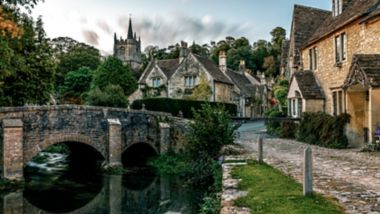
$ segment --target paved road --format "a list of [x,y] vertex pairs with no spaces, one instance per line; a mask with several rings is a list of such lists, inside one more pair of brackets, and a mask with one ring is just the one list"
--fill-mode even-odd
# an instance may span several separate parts
[[[315,187],[316,191],[333,196],[345,207],[348,213],[380,213],[380,157],[372,154],[359,152],[352,150],[337,150],[311,146],[313,150],[313,160]],[[292,176],[300,182],[302,182],[303,151],[308,145],[292,140],[280,139],[263,134],[263,122],[253,122],[251,123],[242,125],[239,129],[240,135],[238,142],[250,151],[255,155],[257,151],[257,139],[259,135],[264,136],[264,154],[266,162],[288,175]]]

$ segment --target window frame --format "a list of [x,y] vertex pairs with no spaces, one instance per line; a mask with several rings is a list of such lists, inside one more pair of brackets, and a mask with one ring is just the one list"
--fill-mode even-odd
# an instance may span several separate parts
[[161,78],[159,77],[154,77],[156,78],[152,78],[152,86],[153,88],[157,88],[161,86]]
[[196,84],[196,76],[192,75],[194,76],[185,76],[185,87],[188,88],[194,88]]
[[340,90],[336,90],[332,91],[332,115],[337,116],[342,114],[346,112],[345,107],[345,94],[343,90],[339,89]]

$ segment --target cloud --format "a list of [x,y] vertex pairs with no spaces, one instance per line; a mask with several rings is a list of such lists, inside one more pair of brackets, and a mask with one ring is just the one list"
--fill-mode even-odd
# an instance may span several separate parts
[[99,37],[97,33],[93,31],[89,30],[83,30],[82,33],[84,38],[86,42],[92,45],[96,45],[95,46],[99,44]]
[[[141,36],[143,47],[150,45],[157,45],[161,47],[167,47],[168,45],[175,44],[183,40],[190,42],[194,41],[199,44],[209,43],[211,41],[217,41],[226,37],[227,36],[233,36],[238,37],[243,36],[247,36],[247,33],[251,31],[252,26],[245,24],[233,24],[224,22],[219,20],[214,20],[213,16],[206,15],[199,18],[192,17],[179,12],[174,12],[167,16],[163,17],[159,16],[153,18],[151,17],[137,17],[133,18],[133,26],[134,32]],[[129,17],[124,16],[119,18],[118,23],[119,26],[122,30],[124,37],[126,36],[129,22]]]
[[106,21],[102,20],[101,20],[97,22],[97,25],[100,29],[109,34],[112,34],[112,32],[110,27],[107,23]]

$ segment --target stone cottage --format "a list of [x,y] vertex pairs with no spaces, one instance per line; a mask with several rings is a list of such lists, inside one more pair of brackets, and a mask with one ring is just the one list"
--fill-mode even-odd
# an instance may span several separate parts
[[181,43],[180,55],[178,59],[163,60],[155,60],[151,61],[139,79],[139,89],[129,99],[140,99],[146,97],[166,97],[178,99],[191,99],[195,88],[200,84],[202,78],[204,78],[210,89],[210,96],[205,100],[216,102],[236,103],[238,107],[239,116],[244,117],[252,117],[262,112],[263,108],[266,104],[266,86],[247,72],[243,60],[239,71],[233,71],[227,68],[227,60],[225,52],[220,52],[219,62],[219,66],[209,59],[190,52],[185,42]]
[[[295,5],[292,30],[290,41],[294,40],[299,42],[300,61],[299,72],[292,73],[290,90],[288,96],[289,100],[290,114],[295,117],[299,116],[306,111],[324,111],[333,115],[338,115],[344,113],[351,115],[351,120],[347,127],[347,135],[352,146],[359,146],[374,140],[377,127],[380,127],[380,5],[380,0],[333,0],[333,7],[331,12]],[[307,20],[303,25],[308,26],[307,38],[299,39],[298,35],[304,33],[304,29],[295,27],[296,23],[300,23]],[[285,61],[289,63],[286,67],[293,67],[291,53]],[[318,18],[312,19],[306,16],[314,16],[312,11],[319,14],[319,18],[324,17],[322,22]],[[288,49],[293,49],[291,41]],[[300,14],[299,9],[306,12]]]

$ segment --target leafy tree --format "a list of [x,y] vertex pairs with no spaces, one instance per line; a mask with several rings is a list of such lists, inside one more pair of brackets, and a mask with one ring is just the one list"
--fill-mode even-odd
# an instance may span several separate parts
[[102,90],[98,87],[90,91],[86,99],[87,100],[87,104],[97,106],[103,106],[112,107],[125,108],[127,107],[129,103],[128,99],[125,95],[123,89],[123,88],[118,85],[111,85],[111,84],[106,86],[104,90]]
[[13,10],[13,19],[18,26],[22,27],[23,31],[22,35],[17,39],[12,39],[11,36],[1,37],[1,44],[8,47],[5,53],[3,50],[0,55],[6,55],[6,61],[3,61],[1,66],[6,68],[9,72],[5,75],[0,75],[2,85],[0,84],[2,96],[0,98],[0,105],[5,106],[20,106],[28,103],[37,104],[44,104],[49,100],[53,85],[52,85],[55,69],[55,65],[51,55],[51,49],[43,27],[43,23],[40,17],[35,23],[28,15],[19,13],[17,10]]
[[207,105],[203,105],[202,109],[194,112],[194,118],[193,123],[190,124],[190,129],[187,137],[188,141],[186,148],[187,154],[192,166],[192,172],[195,176],[196,182],[205,182],[212,173],[213,165],[219,156],[221,149],[224,145],[232,144],[235,137],[234,131],[235,129],[231,122],[231,119],[222,106],[216,108],[206,104]]
[[253,61],[255,65],[256,66],[255,71],[263,71],[265,70],[263,65],[264,65],[264,59],[270,55],[271,44],[268,41],[264,40],[259,40],[253,44]]
[[92,82],[93,71],[86,67],[83,67],[78,70],[69,72],[65,77],[64,85],[63,85],[62,89],[62,93],[65,100],[71,100],[73,104],[74,103],[79,104],[83,104],[82,94],[90,90],[91,80]]
[[253,58],[253,54],[252,50],[250,46],[240,46],[242,47],[234,48],[230,49],[227,53],[227,61],[228,67],[234,70],[239,70],[240,60],[244,60],[245,62],[246,68],[253,70],[257,67],[256,66],[254,63]]
[[104,90],[109,85],[119,85],[123,90],[124,94],[128,96],[134,92],[137,88],[137,82],[133,75],[129,66],[123,64],[123,62],[116,57],[110,56],[99,66],[94,75],[92,83],[92,87],[94,88],[98,87],[100,90]]
[[93,70],[97,69],[100,63],[101,56],[99,50],[91,46],[87,45],[83,43],[79,43],[72,39],[67,37],[64,38],[60,37],[52,41],[54,48],[55,55],[58,61],[57,70],[55,78],[55,86],[56,90],[60,90],[60,88],[64,83],[64,79],[67,73],[72,71],[76,71],[83,67],[87,67]]
[[230,116],[226,112],[223,107],[212,107],[206,103],[202,108],[202,109],[194,112],[194,121],[190,125],[190,130],[188,136],[188,141],[187,150],[190,156],[195,160],[203,157],[207,157],[214,160],[218,159],[220,152],[221,148],[225,145],[232,144],[235,138],[234,129],[233,125],[232,125]]
[[207,57],[210,55],[210,50],[209,52],[208,46],[207,44],[203,45],[202,46],[195,43],[195,40],[192,45],[189,48],[192,53],[202,56]]
[[194,89],[191,98],[197,100],[208,101],[210,98],[212,94],[212,90],[207,80],[205,73],[202,73],[200,77],[200,82]]
[[287,101],[287,96],[289,89],[289,84],[288,80],[284,79],[279,79],[276,83],[273,88],[274,95],[279,104],[279,107],[282,112],[283,107],[287,107],[288,99]]

